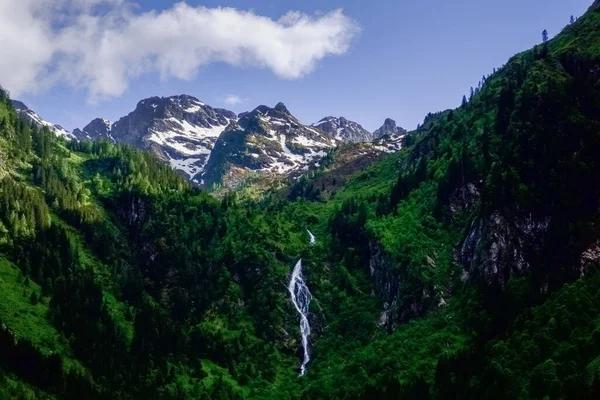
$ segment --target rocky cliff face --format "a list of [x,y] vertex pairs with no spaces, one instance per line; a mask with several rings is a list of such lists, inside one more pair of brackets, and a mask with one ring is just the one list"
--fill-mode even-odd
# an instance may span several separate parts
[[[486,286],[500,289],[504,288],[510,276],[521,276],[530,271],[533,261],[542,250],[545,235],[548,229],[550,219],[546,217],[535,216],[530,213],[523,213],[507,216],[499,211],[494,211],[487,215],[479,214],[472,221],[463,240],[456,249],[456,259],[463,267],[465,271],[465,278],[477,280]],[[458,187],[449,197],[449,209],[453,219],[461,215],[475,213],[478,209],[481,198],[480,189],[475,183],[470,182]]]
[[419,316],[436,306],[443,304],[443,300],[436,295],[433,287],[428,287],[421,283],[415,286],[416,282],[412,281],[400,270],[394,267],[394,263],[377,242],[372,239],[369,243],[370,256],[369,261],[369,272],[375,283],[376,295],[381,299],[383,306],[378,323],[391,331],[402,323]]
[[402,128],[397,126],[395,121],[393,119],[387,118],[382,126],[378,129],[373,132],[374,139],[378,139],[382,138],[386,136],[403,136],[408,132]]
[[541,251],[544,244],[544,236],[547,231],[550,221],[547,217],[535,217],[530,214],[515,216],[508,218],[497,210],[488,216],[476,218],[472,223],[466,236],[458,251],[458,258],[469,273],[470,277],[479,280],[487,286],[503,288],[511,276],[523,276],[525,272],[530,272],[532,261]]
[[73,130],[72,134],[74,135],[77,140],[106,140],[115,141],[111,133],[111,124],[108,120],[100,118],[96,118],[83,128],[82,130],[78,129]]
[[333,138],[343,142],[369,142],[373,140],[373,135],[356,122],[350,121],[343,117],[330,117],[322,118],[319,122],[312,124],[313,127],[323,131]]

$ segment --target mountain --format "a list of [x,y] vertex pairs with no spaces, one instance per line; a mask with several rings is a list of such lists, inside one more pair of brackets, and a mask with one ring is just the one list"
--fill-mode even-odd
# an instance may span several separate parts
[[400,150],[404,146],[404,142],[407,135],[407,131],[401,127],[397,127],[395,121],[389,118],[385,120],[383,126],[372,133],[374,147],[379,150],[388,153],[392,153]]
[[379,139],[385,136],[396,137],[405,135],[408,132],[404,129],[396,126],[396,123],[393,119],[387,118],[382,126],[378,129],[374,131],[372,135],[374,139]]
[[[250,112],[241,113],[239,116],[228,110],[212,107],[189,95],[180,95],[168,97],[153,97],[141,100],[132,112],[113,123],[98,117],[82,129],[75,129],[70,136],[80,140],[96,140],[103,139],[132,146],[149,151],[178,171],[191,182],[210,188],[216,183],[228,187],[237,187],[244,183],[247,177],[260,176],[267,178],[294,178],[307,171],[319,167],[319,160],[327,155],[328,151],[346,142],[371,142],[374,136],[357,123],[341,117],[327,117],[310,126],[305,125],[292,115],[282,102],[273,108],[260,106]],[[386,120],[385,128],[394,127],[377,137],[372,146],[366,146],[361,152],[372,152],[376,156],[382,152],[390,153],[401,149],[405,130],[395,127],[393,120]]]
[[[300,124],[281,103],[273,108],[262,106],[231,121],[217,139],[203,179],[236,184],[236,171],[244,178],[272,173],[267,167],[298,178],[258,193],[251,187],[218,197],[197,189],[151,153],[108,141],[90,143],[62,140],[21,122],[6,93],[0,93],[0,398],[39,399],[317,399],[524,399],[597,399],[600,395],[600,238],[600,1],[553,39],[517,54],[480,82],[469,101],[456,109],[427,114],[422,125],[402,138],[403,151],[371,153],[374,143],[340,143],[322,131]],[[310,160],[320,150],[327,155]],[[302,291],[292,284],[302,280]]]
[[312,127],[317,128],[325,132],[329,135],[337,140],[344,142],[369,142],[373,140],[373,135],[359,124],[348,120],[343,117],[333,117],[329,116],[322,119],[318,122],[311,125]]
[[111,125],[110,121],[102,118],[96,118],[83,128],[83,130],[77,129],[73,130],[72,135],[78,140],[110,140],[114,142],[114,139],[112,138]]
[[[103,119],[95,119],[82,130],[76,129],[72,134],[78,139],[106,139],[150,151],[194,183],[210,188],[216,183],[228,187],[236,187],[242,184],[247,177],[254,176],[293,178],[311,169],[318,168],[320,159],[327,155],[328,151],[345,142],[371,142],[374,136],[357,123],[341,117],[327,117],[310,126],[305,125],[292,115],[281,102],[273,108],[262,106],[237,116],[231,111],[212,107],[189,95],[181,95],[169,97],[153,97],[140,101],[133,112],[112,124]],[[372,146],[366,146],[362,151],[372,151],[376,155],[400,150],[405,131],[399,128],[392,133],[377,139]]]
[[112,124],[103,119],[95,119],[82,130],[76,129],[74,133],[78,139],[99,139],[103,138],[150,151],[173,168],[181,172],[189,179],[193,177],[203,169],[218,137],[230,123],[237,120],[235,113],[227,110],[210,107],[196,98],[188,95],[179,95],[168,97],[153,97],[141,100],[133,111]]
[[12,105],[18,113],[18,114],[22,116],[27,120],[33,123],[39,127],[47,127],[59,137],[64,137],[69,139],[74,138],[74,135],[70,132],[66,130],[61,126],[46,121],[37,114],[23,103],[17,100],[12,100]]
[[332,149],[337,146],[338,141],[320,130],[304,125],[290,113],[283,103],[279,103],[273,108],[262,105],[250,112],[240,114],[237,122],[229,125],[219,137],[203,172],[198,174],[194,180],[209,187],[216,183],[231,187],[239,186],[249,174],[285,176],[296,176],[312,167],[318,166],[319,161]]

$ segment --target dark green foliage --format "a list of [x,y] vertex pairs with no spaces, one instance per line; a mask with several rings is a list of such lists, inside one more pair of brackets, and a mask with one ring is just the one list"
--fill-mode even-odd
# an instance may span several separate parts
[[75,373],[63,373],[63,362],[59,354],[44,355],[29,341],[16,338],[13,333],[0,321],[0,347],[2,351],[0,355],[0,388],[2,384],[3,371],[14,374],[20,379],[42,389],[66,399],[87,398],[91,399],[102,398],[96,388],[84,377]]
[[593,363],[600,353],[598,330],[600,313],[597,288],[600,284],[600,276],[596,267],[586,278],[571,285],[567,285],[551,297],[541,306],[529,308],[518,317],[505,337],[491,341],[483,348],[474,349],[467,353],[463,353],[439,363],[436,376],[436,390],[441,398],[455,398],[460,394],[468,398],[492,398],[496,399],[513,398],[591,398],[597,389],[597,366]]

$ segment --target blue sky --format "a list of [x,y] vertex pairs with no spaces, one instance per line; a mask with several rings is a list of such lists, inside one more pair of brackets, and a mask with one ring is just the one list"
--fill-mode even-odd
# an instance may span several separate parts
[[[190,1],[189,6],[234,7],[276,20],[291,10],[308,14],[325,13],[339,8],[360,27],[360,33],[353,37],[346,52],[340,55],[330,55],[320,59],[311,73],[296,79],[281,77],[268,68],[243,67],[217,62],[201,66],[190,79],[178,79],[172,76],[161,79],[157,72],[149,72],[129,80],[127,90],[122,94],[91,103],[88,88],[59,82],[37,90],[24,90],[17,96],[46,119],[70,129],[82,127],[95,117],[103,117],[114,121],[132,110],[140,99],[151,96],[164,96],[184,93],[192,95],[215,107],[224,107],[240,113],[262,104],[273,106],[281,100],[303,123],[312,123],[327,115],[344,116],[361,124],[370,131],[378,128],[386,117],[392,117],[401,126],[411,129],[429,112],[458,106],[463,95],[493,68],[505,63],[510,56],[539,42],[542,30],[547,29],[552,37],[566,25],[571,15],[580,16],[593,1],[589,0],[465,0],[458,2],[435,0],[406,1],[402,0],[294,0]],[[139,14],[154,9],[158,12],[172,8],[174,1],[146,1],[132,12]],[[228,105],[224,100],[228,94],[244,99],[240,104]]]

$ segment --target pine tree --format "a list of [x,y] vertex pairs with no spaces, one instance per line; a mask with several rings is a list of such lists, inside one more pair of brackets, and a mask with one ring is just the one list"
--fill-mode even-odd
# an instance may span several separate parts
[[546,29],[544,29],[542,33],[542,39],[545,44],[548,40],[548,33]]
[[467,99],[465,95],[463,95],[461,106],[464,106],[462,107],[466,106],[467,102]]
[[570,20],[570,24],[573,24],[575,21],[575,19],[573,15],[571,15]]
[[37,295],[34,290],[34,292],[32,292],[30,299],[32,305],[37,305],[38,303],[38,297]]
[[474,89],[472,86],[470,89],[470,98],[468,99],[472,99],[472,98],[474,95]]

